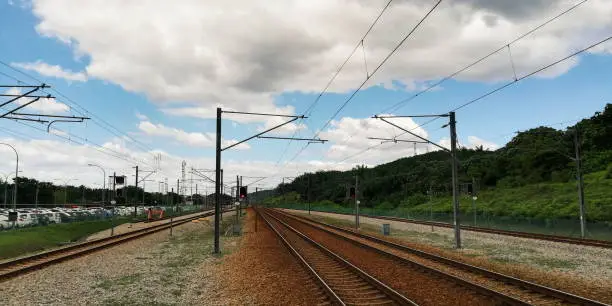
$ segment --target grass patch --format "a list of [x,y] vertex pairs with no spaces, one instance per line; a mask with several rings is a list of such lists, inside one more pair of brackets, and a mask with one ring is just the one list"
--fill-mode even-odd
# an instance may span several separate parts
[[529,259],[537,265],[547,268],[558,269],[573,269],[577,267],[579,265],[574,262],[569,260],[558,259],[552,258],[534,257]]
[[[0,232],[0,259],[6,259],[15,257],[52,248],[68,243],[77,241],[85,237],[100,231],[110,228],[112,223],[108,220],[97,220],[95,221],[87,221],[59,224],[52,224],[44,226],[25,228],[4,231]],[[129,222],[130,218],[124,218],[120,219],[116,219],[114,223],[116,225]]]
[[[576,237],[580,237],[580,226],[576,182],[570,179],[566,182],[546,182],[516,187],[491,187],[481,190],[474,205],[471,197],[463,196],[459,199],[463,225],[475,225],[481,227]],[[385,202],[381,200],[366,201],[360,210],[363,215],[378,215],[423,220],[429,220],[432,216],[434,221],[451,222],[453,218],[452,200],[450,196],[438,196],[431,199],[419,195],[420,201],[410,201],[418,195],[398,195],[396,199]],[[612,240],[612,179],[605,179],[605,170],[584,175],[587,228],[587,237],[595,239]],[[353,213],[352,204],[340,205],[327,201],[310,204],[313,211],[346,213]],[[300,197],[296,194],[295,201],[279,197],[268,199],[271,207],[307,210],[309,205],[299,202]],[[472,216],[476,212],[476,222]]]
[[[103,300],[102,305],[107,306],[124,306],[143,305],[143,301],[141,301],[134,299],[124,299],[110,298],[110,299]],[[155,306],[162,306],[171,305],[171,304],[154,301],[147,301],[144,305]]]
[[128,285],[133,284],[142,279],[143,275],[139,273],[128,275],[115,279],[105,279],[95,286],[93,287],[96,288],[100,288],[105,290],[109,290],[113,287],[120,286],[124,286]]

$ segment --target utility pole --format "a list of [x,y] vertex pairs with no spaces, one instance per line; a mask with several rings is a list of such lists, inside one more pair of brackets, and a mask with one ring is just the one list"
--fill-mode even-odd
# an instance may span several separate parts
[[355,218],[355,225],[356,229],[359,229],[359,207],[360,201],[359,203],[358,188],[358,175],[355,175]]
[[581,238],[585,239],[586,225],[585,209],[584,196],[584,187],[582,171],[581,150],[580,141],[577,127],[574,131],[574,140],[576,159],[576,167],[577,167],[576,171],[578,190],[580,217],[581,234]]
[[[136,166],[132,168],[135,168],[136,173],[135,174],[135,181],[136,195],[134,205],[134,218],[138,217],[137,216],[137,209],[138,187],[138,182],[139,170],[138,166]],[[127,192],[126,193],[126,198],[127,196]],[[125,190],[127,191],[127,189]]]
[[[221,152],[242,144],[252,139],[257,138],[292,140],[306,141],[319,143],[323,143],[327,140],[315,139],[311,139],[287,137],[261,136],[264,134],[300,119],[307,118],[303,115],[296,116],[292,115],[272,114],[248,112],[230,111],[224,111],[218,106],[217,111],[216,147],[216,166],[215,171],[216,175],[215,186],[216,191],[215,224],[214,251],[216,253],[220,253],[219,242],[219,221],[221,216],[220,213],[221,190],[223,177],[221,167]],[[221,147],[221,141],[222,135],[221,131],[222,125],[222,113],[249,115],[254,116],[270,116],[291,118],[290,120],[265,130],[242,140],[229,145],[224,148]]]
[[[239,210],[239,214],[241,217],[242,213],[242,203],[241,201],[238,208]],[[243,185],[243,178],[244,177],[240,176],[240,185],[239,190]],[[247,193],[245,196],[245,203],[247,199],[246,197],[249,195]]]
[[223,206],[226,206],[222,204],[225,202],[225,186],[223,183],[223,169],[221,169],[221,220],[223,220]]
[[221,208],[220,204],[221,198],[220,191],[221,193],[221,176],[222,178],[221,169],[221,135],[222,121],[221,117],[222,113],[222,109],[217,107],[216,137],[216,169],[215,173],[216,177],[215,182],[215,203],[214,238],[214,253],[216,254],[220,253],[219,239],[220,223],[220,212]]
[[461,248],[460,225],[460,217],[459,210],[460,210],[458,194],[458,169],[456,152],[457,142],[456,125],[455,116],[455,112],[450,112],[449,114],[450,120],[449,124],[450,128],[451,144],[451,151],[452,173],[452,183],[453,205],[454,228],[455,240],[455,246],[458,250]]
[[180,179],[177,179],[177,196],[178,194],[177,204],[181,202],[180,187],[179,189],[180,185]]
[[[455,241],[455,247],[461,249],[459,204],[458,189],[458,164],[456,151],[457,149],[457,136],[456,129],[455,112],[450,112],[446,114],[430,115],[413,115],[391,116],[383,116],[375,115],[373,118],[379,119],[423,141],[450,153],[452,166],[452,181],[453,203],[454,231]],[[390,118],[411,118],[413,117],[449,117],[449,123],[443,126],[444,127],[450,126],[451,144],[451,148],[450,150],[435,143],[398,125],[387,120]],[[413,142],[411,141],[400,140],[395,138],[391,139],[386,139],[367,137],[370,139],[379,139],[384,141],[403,142]]]
[[113,172],[113,199],[111,202],[112,206],[111,207],[111,236],[115,235],[114,234],[114,208],[116,201],[116,172]]
[[[174,214],[172,214],[170,220],[170,236],[172,236],[173,232],[173,218]],[[172,194],[173,192],[173,187],[171,190]],[[178,185],[178,178],[177,180],[177,187]],[[178,188],[177,191],[178,193]]]

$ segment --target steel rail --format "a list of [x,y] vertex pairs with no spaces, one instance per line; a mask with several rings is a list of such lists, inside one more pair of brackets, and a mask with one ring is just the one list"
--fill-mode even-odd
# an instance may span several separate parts
[[[476,273],[486,277],[522,288],[569,302],[582,305],[597,305],[606,306],[607,304],[542,285],[527,281],[503,274],[461,262],[445,257],[423,251],[390,241],[373,236],[357,232],[353,230],[333,225],[328,224],[277,210],[274,211],[294,219],[308,224],[308,222],[322,226],[320,227],[315,227],[331,234],[376,250],[376,248],[351,239],[351,238],[341,235],[327,229],[329,228],[371,241],[396,249],[407,252],[450,266],[466,271]],[[397,256],[396,255],[380,250],[378,250],[393,256]],[[484,287],[488,290],[493,290],[488,288]]]
[[307,261],[299,253],[289,242],[271,223],[263,214],[260,214],[259,210],[254,208],[256,214],[262,217],[266,224],[279,238],[284,245],[288,248],[292,255],[296,257],[300,263],[315,280],[323,289],[332,303],[343,306],[346,305],[323,279]]
[[57,263],[78,257],[103,249],[157,232],[161,231],[170,227],[183,224],[199,218],[211,216],[215,213],[210,211],[201,214],[172,222],[165,223],[144,228],[120,234],[108,237],[80,243],[48,251],[3,262],[0,263],[0,283],[9,279],[23,274],[27,272],[39,269]]
[[294,233],[307,242],[315,247],[359,276],[359,277],[384,294],[390,299],[401,305],[419,305],[409,299],[377,279],[361,269],[346,260],[332,251],[307,236],[296,229],[267,211],[263,210],[265,214],[274,219],[285,227],[290,231]]
[[[563,243],[589,246],[607,248],[612,248],[612,241],[599,240],[593,239],[585,239],[554,235],[507,230],[478,227],[475,226],[461,225],[461,229],[464,230],[517,237],[524,238],[550,241]],[[360,214],[361,217],[366,217],[370,218],[387,220],[400,222],[417,224],[448,228],[453,228],[453,225],[449,223],[434,221],[428,221],[396,217],[386,216],[380,216],[365,214]],[[325,213],[344,215],[354,215],[348,213],[326,212]]]

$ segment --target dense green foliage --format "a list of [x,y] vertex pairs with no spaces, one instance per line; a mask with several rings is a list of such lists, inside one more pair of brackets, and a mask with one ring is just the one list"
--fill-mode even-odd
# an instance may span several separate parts
[[[470,149],[462,148],[458,151],[460,191],[463,197],[467,197],[469,185],[474,181],[474,191],[483,199],[483,204],[489,212],[498,215],[518,215],[532,217],[543,217],[550,214],[559,217],[569,217],[577,214],[576,205],[576,188],[575,139],[581,148],[584,173],[593,175],[587,175],[586,196],[591,215],[599,220],[612,220],[611,204],[612,200],[612,189],[608,180],[612,177],[612,104],[607,104],[603,112],[598,112],[592,117],[581,121],[565,130],[558,130],[547,127],[539,127],[519,133],[503,147],[492,152],[482,148]],[[447,152],[437,151],[398,160],[371,168],[358,167],[349,171],[325,171],[304,174],[290,183],[278,185],[276,195],[294,193],[295,201],[327,202],[342,206],[349,206],[348,187],[354,184],[355,176],[359,177],[359,193],[363,207],[386,207],[391,210],[399,208],[417,211],[432,198],[438,211],[450,211],[451,179],[450,157]],[[267,203],[285,201],[281,199],[268,198]]]

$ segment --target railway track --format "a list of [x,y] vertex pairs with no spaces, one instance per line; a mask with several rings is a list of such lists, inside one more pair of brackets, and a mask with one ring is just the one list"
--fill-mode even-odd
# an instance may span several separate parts
[[[606,248],[612,248],[612,241],[608,241],[602,240],[577,238],[562,236],[543,234],[506,230],[495,229],[471,226],[461,225],[461,229],[470,231],[487,233],[518,237],[523,238],[551,241],[572,244]],[[360,216],[364,217],[394,221],[408,223],[432,226],[448,228],[453,228],[453,225],[445,222],[429,221],[411,219],[395,217],[361,214]],[[353,215],[346,213],[335,213],[333,214],[348,215]]]
[[156,225],[105,238],[80,243],[16,259],[0,263],[0,283],[7,280],[25,273],[46,267],[53,264],[65,261],[119,244],[167,229],[171,227],[183,224],[199,218],[206,217],[214,215],[214,211],[212,211],[176,221]]
[[367,273],[345,260],[341,257],[284,222],[266,213],[259,214],[268,225],[306,269],[322,290],[326,293],[327,299],[322,300],[319,305],[418,305]]
[[276,210],[268,212],[286,221],[300,228],[309,227],[357,245],[363,248],[374,250],[382,255],[393,258],[400,262],[436,275],[456,282],[462,286],[470,288],[479,293],[490,296],[502,303],[507,304],[530,305],[534,304],[539,305],[575,304],[580,305],[607,305],[603,303],[552,288],[529,282],[443,257],[411,248],[406,246],[368,235],[356,232],[352,230],[322,223]]

